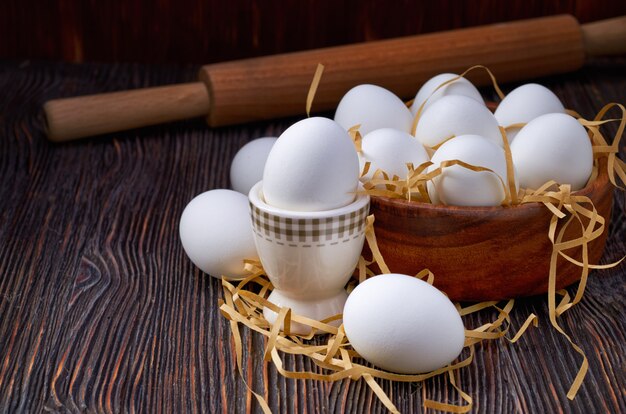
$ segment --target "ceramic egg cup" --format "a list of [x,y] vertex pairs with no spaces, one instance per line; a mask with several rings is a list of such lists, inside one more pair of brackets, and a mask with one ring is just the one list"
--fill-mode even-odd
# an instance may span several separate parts
[[[365,238],[366,219],[369,211],[370,196],[363,194],[357,195],[354,201],[346,206],[331,210],[310,212],[290,211],[270,206],[264,201],[261,181],[251,189],[249,195],[254,237],[260,260],[274,288],[268,300],[279,307],[290,307],[293,313],[319,321],[342,313],[347,296],[344,286],[352,275],[362,251]],[[291,333],[306,335],[310,332],[310,327],[292,321],[290,329]],[[277,314],[265,307],[263,316],[271,323],[276,322]],[[333,321],[338,325],[341,321]]]

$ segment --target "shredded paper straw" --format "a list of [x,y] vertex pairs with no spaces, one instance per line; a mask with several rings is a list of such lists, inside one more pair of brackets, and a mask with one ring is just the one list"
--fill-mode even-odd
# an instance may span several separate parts
[[[246,381],[243,372],[243,350],[240,330],[242,325],[266,338],[263,363],[273,363],[277,371],[286,378],[334,381],[348,378],[355,381],[362,379],[390,412],[399,413],[398,409],[376,381],[381,379],[402,382],[421,382],[438,375],[447,375],[450,384],[464,403],[458,404],[424,399],[423,407],[455,413],[467,413],[473,408],[473,400],[456,382],[455,373],[472,363],[478,344],[490,340],[505,340],[515,344],[531,326],[538,326],[538,317],[532,313],[510,338],[511,321],[510,317],[515,301],[487,301],[463,307],[459,304],[454,304],[461,316],[492,309],[497,315],[493,321],[465,331],[465,346],[469,351],[464,359],[432,372],[414,375],[396,374],[365,365],[351,346],[341,324],[338,328],[330,323],[342,317],[337,315],[322,321],[315,321],[274,305],[266,299],[273,288],[265,275],[260,262],[248,260],[244,265],[249,275],[239,282],[222,278],[224,299],[220,301],[220,311],[229,322],[235,347],[237,369],[248,390],[252,393],[265,413],[269,413],[270,409],[263,396],[254,391]],[[589,263],[589,243],[601,236],[605,229],[606,219],[599,215],[591,199],[571,191],[570,186],[549,182],[535,190],[519,190],[515,187],[514,170],[505,129],[524,126],[520,124],[501,129],[507,164],[507,180],[500,179],[505,195],[502,205],[541,203],[553,214],[546,232],[552,246],[548,278],[548,297],[549,319],[552,326],[568,340],[574,350],[582,356],[582,363],[566,397],[574,399],[588,370],[588,361],[584,352],[559,324],[558,318],[582,300],[590,269],[609,269],[624,260],[601,266]],[[598,158],[607,157],[607,172],[611,184],[621,190],[626,189],[626,164],[617,157],[620,140],[626,126],[626,107],[613,103],[604,106],[593,120],[586,120],[574,111],[568,110],[588,131],[593,147],[595,162],[593,179],[598,175]],[[408,163],[406,177],[390,177],[385,171],[377,170],[364,184],[364,192],[370,195],[404,199],[419,202],[430,202],[426,188],[427,182],[442,174],[445,169],[455,166],[478,172],[494,172],[486,168],[465,163],[459,160],[449,160],[429,172],[430,162],[415,167]],[[371,214],[366,221],[366,240],[373,257],[369,261],[361,257],[356,267],[355,276],[359,283],[377,274],[372,270],[374,263],[382,273],[391,273],[378,247],[374,230],[375,217]],[[558,256],[581,268],[579,284],[573,299],[565,289],[556,290]],[[310,360],[319,368],[315,371],[289,371],[284,368],[281,354],[299,355]],[[321,63],[317,68],[307,98],[306,110],[309,114],[323,70]],[[477,69],[486,70],[500,99],[504,97],[492,73],[484,66],[474,66],[459,76],[441,84],[435,91]],[[610,145],[600,131],[600,126],[610,122],[620,122],[617,131]],[[290,323],[298,323],[312,328],[308,336],[290,335]],[[361,136],[358,124],[349,130],[357,151],[361,151]],[[279,315],[273,326],[263,318],[263,307],[267,307]],[[565,241],[566,230],[572,225],[580,226],[580,237]],[[432,284],[436,277],[427,268],[414,276]],[[609,110],[616,107],[622,111],[620,119],[603,119]],[[567,253],[575,248],[580,248],[582,260],[577,260]],[[311,340],[316,333],[325,335],[325,344]],[[418,109],[413,126],[414,131],[425,103]],[[367,162],[361,177],[366,175],[370,166]],[[349,284],[348,291],[354,286]]]

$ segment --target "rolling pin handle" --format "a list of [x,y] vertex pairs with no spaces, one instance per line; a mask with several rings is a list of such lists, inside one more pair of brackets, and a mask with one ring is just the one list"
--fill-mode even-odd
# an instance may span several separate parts
[[206,85],[201,82],[190,83],[78,97],[52,100],[44,105],[49,140],[57,142],[63,142],[88,136],[97,135],[206,115],[210,112],[210,98]]
[[587,56],[598,56],[617,55],[626,53],[626,16],[622,16],[605,20],[584,24],[581,26],[585,52]]

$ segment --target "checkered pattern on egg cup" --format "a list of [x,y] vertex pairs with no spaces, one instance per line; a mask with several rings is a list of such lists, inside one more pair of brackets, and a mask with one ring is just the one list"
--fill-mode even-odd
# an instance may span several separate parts
[[308,212],[296,212],[275,208],[266,204],[262,197],[262,183],[258,183],[250,192],[250,204],[253,229],[256,246],[263,266],[274,286],[284,294],[295,298],[318,299],[337,294],[338,290],[343,288],[357,264],[364,243],[366,219],[369,211],[369,195],[357,195],[354,202],[341,208],[326,211]]

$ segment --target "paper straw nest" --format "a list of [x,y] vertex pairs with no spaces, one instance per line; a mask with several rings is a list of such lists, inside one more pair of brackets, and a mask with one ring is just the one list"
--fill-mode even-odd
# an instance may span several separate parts
[[[315,321],[292,313],[290,309],[278,307],[266,300],[272,288],[259,262],[247,261],[246,266],[249,276],[240,281],[223,280],[224,299],[220,303],[220,309],[225,318],[229,320],[235,347],[237,368],[243,380],[243,355],[240,327],[244,326],[264,336],[266,341],[263,363],[272,362],[279,373],[287,378],[332,381],[348,378],[355,380],[363,379],[387,408],[396,414],[398,410],[376,381],[380,379],[405,382],[419,382],[438,375],[447,375],[451,384],[465,403],[461,405],[424,399],[423,407],[457,413],[465,413],[473,408],[472,398],[457,385],[454,372],[471,364],[478,343],[490,340],[504,340],[515,343],[531,325],[538,325],[537,315],[530,314],[514,335],[510,336],[510,314],[514,306],[514,299],[500,302],[488,301],[464,307],[457,303],[456,307],[461,316],[489,309],[496,310],[497,317],[491,322],[465,331],[466,358],[434,371],[417,375],[403,375],[380,370],[363,363],[348,341],[342,326],[337,327],[329,324],[342,316],[338,315],[323,321]],[[567,395],[570,400],[574,398],[588,370],[588,362],[584,353],[558,323],[558,318],[582,299],[590,269],[605,269],[616,265],[622,261],[602,266],[588,263],[588,243],[602,235],[606,224],[605,218],[599,215],[590,198],[572,192],[570,186],[549,182],[535,191],[515,190],[512,160],[505,129],[521,125],[513,125],[501,130],[508,169],[508,182],[502,182],[506,195],[503,205],[542,203],[552,214],[550,224],[546,231],[552,246],[548,282],[548,297],[549,319],[553,327],[567,339],[575,351],[582,356],[582,363]],[[626,165],[618,157],[620,140],[626,126],[626,109],[622,104],[612,103],[603,107],[593,120],[584,120],[576,111],[568,110],[587,130],[593,146],[594,170],[590,182],[598,175],[599,159],[605,157],[609,182],[622,191],[626,182]],[[430,202],[425,185],[446,168],[455,165],[474,171],[491,171],[483,167],[473,166],[458,160],[451,160],[426,174],[430,162],[417,166],[407,165],[407,177],[390,177],[383,171],[376,171],[370,180],[364,183],[364,189],[369,195],[404,199],[417,202]],[[383,273],[390,273],[377,245],[373,225],[375,217],[371,215],[367,218],[366,239],[372,255],[371,261],[361,257],[348,290],[352,289],[355,284],[375,275],[373,268]],[[573,299],[565,289],[556,291],[557,261],[559,255],[581,268],[580,281]],[[300,355],[311,360],[319,369],[313,371],[289,371],[284,368],[281,354]],[[307,98],[307,115],[310,110],[324,67],[319,64]],[[600,126],[610,122],[620,122],[617,132],[609,144],[600,131]],[[290,335],[289,328],[292,321],[312,327],[312,332],[307,336]],[[564,240],[565,230],[571,225],[581,226],[581,236],[571,240]],[[491,77],[495,90],[502,100],[504,96],[491,72],[486,67],[474,66],[458,77],[477,69],[486,70]],[[263,317],[263,307],[268,307],[279,315],[273,327]],[[245,384],[267,414],[270,410],[263,397]],[[435,277],[427,268],[415,275],[432,284]],[[565,251],[580,246],[583,260],[577,260],[569,256]],[[358,151],[361,138],[356,125],[349,132]],[[621,110],[621,119],[604,119],[609,110],[615,107]],[[322,339],[313,340],[314,332],[323,333]],[[420,116],[423,104],[415,117],[414,130]],[[457,80],[456,78],[444,83],[437,89]],[[282,324],[286,328],[282,333],[279,328]]]

